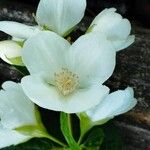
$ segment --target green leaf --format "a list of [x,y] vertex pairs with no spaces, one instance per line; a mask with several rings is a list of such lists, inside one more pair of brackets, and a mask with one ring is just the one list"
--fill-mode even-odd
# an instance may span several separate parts
[[82,149],[83,150],[99,150],[101,146],[104,139],[104,134],[102,129],[98,127],[96,127],[92,129],[89,134],[86,141],[85,142],[84,144],[83,142]]
[[94,125],[90,120],[88,116],[84,113],[81,113],[77,115],[79,117],[80,121],[80,136],[78,142],[78,144],[81,144],[82,141],[84,136],[85,136],[85,135]]
[[17,43],[18,43],[18,46],[19,44],[22,48],[25,42],[25,40],[23,41],[17,41],[13,40]]
[[112,121],[108,122],[110,123],[105,124],[102,128],[104,132],[105,136],[104,141],[101,147],[102,150],[122,150],[123,148],[123,143],[120,135],[118,130],[114,125]]
[[43,126],[37,125],[27,125],[25,126],[19,127],[15,129],[17,131],[22,134],[27,135],[34,137],[46,137],[47,135],[47,133]]
[[[43,126],[42,122],[41,115],[39,111],[38,106],[34,106],[35,110],[35,114],[37,123],[41,125],[42,126]],[[44,128],[45,127],[43,127],[43,128]]]
[[13,65],[20,66],[24,66],[23,62],[21,57],[9,58],[7,56],[7,58]]
[[107,123],[109,119],[106,119],[95,122],[91,122],[93,121],[88,117],[86,113],[81,113],[77,115],[79,117],[80,121],[80,125],[81,137],[80,137],[81,139],[84,135],[85,133],[86,135],[86,131],[87,132],[95,126],[101,125],[106,123],[106,121]]
[[[44,139],[33,139],[25,143],[17,145],[18,146],[11,146],[6,148],[0,149],[3,150],[54,150],[55,148],[52,143],[53,142],[48,141],[50,140]],[[56,148],[57,150],[57,147]]]
[[78,116],[80,120],[80,125],[81,135],[85,134],[87,132],[94,126],[89,118],[85,113],[82,113],[78,115]]
[[17,128],[15,130],[22,134],[33,137],[42,138],[47,138],[56,143],[64,147],[66,147],[66,145],[61,142],[57,139],[49,134],[48,134],[46,130],[42,124],[38,124],[40,125],[28,125]]
[[67,142],[71,149],[72,150],[80,150],[80,148],[74,139],[72,133],[71,129],[70,118],[68,114],[61,112],[60,119],[61,126],[61,130]]

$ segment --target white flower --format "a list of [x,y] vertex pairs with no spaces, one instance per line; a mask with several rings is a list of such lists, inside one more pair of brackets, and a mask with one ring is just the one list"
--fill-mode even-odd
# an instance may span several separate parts
[[23,61],[26,66],[31,74],[30,76],[27,76],[22,79],[22,84],[24,91],[29,98],[35,103],[40,106],[45,108],[57,111],[62,111],[67,113],[71,113],[82,112],[98,104],[109,91],[108,87],[102,86],[102,83],[108,79],[112,75],[115,65],[115,51],[112,46],[105,38],[102,34],[96,33],[90,33],[82,36],[72,45],[66,40],[56,34],[48,31],[44,31],[35,37],[29,39],[25,42],[22,55]]
[[12,36],[13,37],[21,39],[28,39],[28,38],[33,36],[38,33],[45,28],[53,31],[59,34],[60,35],[64,36],[76,25],[80,22],[84,15],[85,10],[86,6],[86,0],[41,0],[38,7],[36,14],[36,20],[39,26],[30,26],[15,22],[9,21],[0,21],[0,31],[2,31]]
[[24,135],[14,130],[16,128],[27,125],[35,125],[37,124],[37,120],[35,114],[35,107],[33,103],[25,96],[21,87],[20,84],[15,83],[10,81],[6,82],[2,85],[3,90],[0,91],[0,148],[6,147],[11,145],[15,145],[26,141],[32,138],[31,136]]
[[[0,31],[2,31],[12,36],[12,42],[10,41],[5,41],[0,43],[0,57],[5,61],[10,64],[18,65],[22,66],[23,65],[21,59],[20,54],[19,56],[20,51],[17,51],[21,48],[14,41],[24,42],[24,40],[25,40],[33,36],[34,36],[43,30],[51,30],[57,33],[62,36],[65,36],[71,32],[71,31],[81,20],[83,18],[86,6],[86,0],[77,0],[79,1],[71,0],[41,0],[38,7],[36,14],[36,20],[38,25],[36,26],[31,26],[11,21],[0,21]],[[78,8],[78,11],[76,11],[76,8]],[[11,58],[11,60],[9,59],[7,58]],[[11,57],[6,57],[9,56]]]
[[135,37],[134,35],[130,35],[131,29],[131,25],[128,19],[123,19],[121,15],[117,13],[115,8],[109,8],[111,9],[106,9],[104,10],[97,16],[96,17],[92,23],[89,29],[89,32],[94,31],[98,31],[103,33],[107,35],[107,39],[112,42],[112,43],[116,49],[116,51],[117,51],[121,50],[127,47],[133,43],[135,39]]
[[23,65],[21,59],[21,48],[22,48],[19,44],[14,41],[10,40],[5,40],[7,41],[1,41],[0,44],[0,58],[4,61],[10,64],[21,65]]
[[109,120],[113,118],[118,115],[128,112],[130,110],[136,105],[137,101],[134,97],[134,93],[132,88],[128,88],[124,90],[119,90],[110,94],[99,103],[96,107],[89,110],[85,112],[93,124],[103,124],[104,122]]
[[47,28],[63,36],[64,35],[68,32],[80,22],[84,15],[84,14],[86,7],[86,0],[41,0],[38,7],[36,15],[37,21],[40,24],[38,25],[49,27]]

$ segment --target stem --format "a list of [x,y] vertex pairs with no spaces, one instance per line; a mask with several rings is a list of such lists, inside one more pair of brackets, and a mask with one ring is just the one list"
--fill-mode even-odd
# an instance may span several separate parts
[[67,146],[56,138],[52,136],[48,135],[45,135],[44,137],[49,139],[54,142],[60,145],[60,146],[67,147]]
[[68,114],[68,122],[70,133],[73,135],[72,127],[71,116],[72,115]]
[[79,145],[80,145],[84,136],[92,127],[91,125],[90,127],[90,123],[88,127],[88,124],[86,127],[85,125],[83,129],[82,127],[84,126],[80,126],[81,132],[79,139],[77,143]]
[[77,143],[79,146],[82,140],[84,135],[81,135],[79,138],[78,142]]
[[61,112],[60,117],[60,122],[62,134],[64,135],[64,137],[68,144],[70,148],[70,150],[80,150],[80,148],[76,141],[75,140],[71,132],[71,124],[70,117],[67,113]]

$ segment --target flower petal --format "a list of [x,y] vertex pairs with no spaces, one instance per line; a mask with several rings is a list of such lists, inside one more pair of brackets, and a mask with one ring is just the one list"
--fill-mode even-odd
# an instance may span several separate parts
[[[131,29],[131,24],[128,19],[123,19],[121,15],[115,12],[117,10],[113,8],[109,8],[111,9],[106,9],[104,10],[95,18],[90,27],[92,31],[98,31],[103,33],[106,34],[108,40],[114,43],[115,47],[117,51],[127,47],[127,45],[129,46],[129,43],[132,44],[133,42],[133,37],[132,39],[132,43],[131,41],[129,42],[128,40],[128,36],[130,35]],[[131,40],[131,37],[129,37],[130,41]],[[128,41],[128,44],[125,42]],[[122,46],[117,46],[120,45]],[[123,45],[124,43],[125,45]]]
[[117,10],[118,9],[111,7],[113,8],[105,8],[100,14],[99,12],[99,16],[98,14],[94,20],[95,21],[99,21],[99,18],[110,13],[116,12]]
[[63,35],[71,29],[77,24],[80,22],[84,15],[85,10],[86,6],[86,0],[48,0],[41,0],[38,7],[37,11],[36,16],[38,23],[42,26],[46,26],[51,30],[59,34],[59,35]]
[[130,35],[129,37],[128,35],[128,38],[124,40],[121,40],[111,41],[114,46],[115,47],[117,51],[119,51],[128,47],[133,43],[134,43],[135,39],[135,36],[134,35]]
[[48,31],[43,31],[35,37],[28,40],[25,43],[24,47],[22,51],[22,55],[23,61],[26,66],[30,72],[31,74],[36,73],[43,72],[49,76],[49,78],[52,76],[54,76],[54,73],[57,72],[57,69],[61,69],[63,67],[64,61],[64,56],[70,46],[69,42],[56,34],[52,32]]
[[114,92],[110,94],[98,105],[94,108],[86,112],[87,114],[91,119],[94,122],[107,119],[112,118],[117,115],[119,115],[128,111],[134,107],[136,105],[137,101],[134,97],[133,90],[132,88],[128,88],[124,90],[120,90],[116,92]]
[[56,88],[57,87],[52,86],[45,81],[42,77],[37,75],[32,75],[34,76],[27,76],[23,78],[21,83],[24,90],[26,94],[33,102],[42,107],[48,109],[58,111],[62,111],[68,113],[73,113],[82,112],[98,104],[104,97],[104,96],[108,94],[109,90],[107,87],[103,86],[99,86],[91,87],[84,89],[80,89],[74,92],[74,93],[67,96],[64,96],[60,93],[58,91]]
[[0,58],[6,62],[10,64],[12,64],[8,58],[14,58],[22,56],[21,55],[21,46],[19,45],[15,42],[10,40],[5,40],[7,41],[1,41],[0,44]]
[[[122,19],[122,20],[114,25],[115,26],[110,27],[110,30],[109,28],[107,32],[109,40],[125,39],[128,37],[131,31],[131,22],[130,24],[129,20],[126,19]],[[106,28],[105,30],[107,30]]]
[[21,134],[18,133],[18,132],[10,130],[4,129],[0,127],[0,148],[2,148],[7,147],[12,145],[16,145],[20,143],[22,143],[30,139],[30,137],[29,136],[25,136]]
[[74,72],[78,75],[80,79],[81,85],[82,86],[88,85],[89,83],[98,82],[102,83],[108,79],[112,74],[114,70],[115,66],[116,53],[115,50],[110,42],[107,41],[105,36],[102,34],[98,32],[96,33],[92,32],[82,36],[72,45],[66,57],[68,68]]
[[25,95],[20,85],[16,83],[9,81],[7,82],[5,82],[2,86],[4,90],[1,90],[0,93],[0,116],[1,120],[0,122],[2,125],[3,126],[8,129],[13,129],[24,125],[35,124],[36,124],[36,119],[35,114],[34,105]]
[[27,39],[32,36],[33,36],[39,32],[40,31],[37,26],[30,26],[22,24],[17,22],[7,21],[0,21],[0,31],[2,31],[12,36],[13,37],[21,39]]
[[118,23],[120,23],[122,19],[122,16],[114,11],[116,11],[116,9],[112,8],[109,9],[106,9],[104,10],[96,16],[91,25],[92,26],[94,26],[93,31],[97,31],[106,32],[108,34],[112,34],[110,33],[109,33],[114,26],[118,25]]

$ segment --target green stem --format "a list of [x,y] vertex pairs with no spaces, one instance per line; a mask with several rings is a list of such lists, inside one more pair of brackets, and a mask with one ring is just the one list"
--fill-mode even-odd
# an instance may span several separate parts
[[70,132],[73,136],[72,125],[71,116],[72,115],[68,114],[68,123]]
[[60,119],[61,130],[63,135],[64,135],[64,137],[68,144],[70,148],[70,150],[80,150],[80,148],[76,141],[75,140],[71,132],[71,121],[70,117],[67,113],[61,112]]
[[79,145],[80,145],[82,140],[84,136],[84,134],[82,134],[79,138],[78,142],[76,143]]
[[80,127],[81,133],[78,141],[77,144],[80,145],[84,136],[92,127],[91,125],[87,123],[86,125],[81,125],[82,123],[81,121],[80,124],[81,122]]
[[78,140],[77,144],[80,145],[84,136],[90,129],[89,127],[87,130],[81,132],[81,134]]
[[60,145],[60,146],[67,147],[67,146],[56,138],[50,135],[45,135],[44,137],[49,139],[54,142]]

